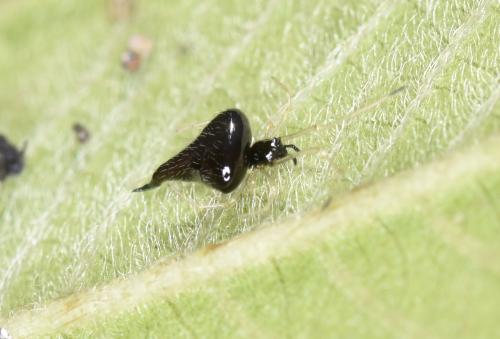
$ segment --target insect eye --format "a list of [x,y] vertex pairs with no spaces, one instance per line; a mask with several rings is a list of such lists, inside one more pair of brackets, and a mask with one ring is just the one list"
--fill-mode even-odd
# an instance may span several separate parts
[[229,167],[230,166],[225,166],[222,170],[222,176],[224,181],[227,182],[231,179],[231,171]]

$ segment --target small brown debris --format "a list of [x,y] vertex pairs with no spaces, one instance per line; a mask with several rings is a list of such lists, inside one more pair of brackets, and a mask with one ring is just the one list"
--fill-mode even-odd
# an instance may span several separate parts
[[136,34],[132,36],[131,36],[128,42],[128,50],[136,53],[140,55],[141,57],[146,58],[150,55],[153,45],[152,41],[148,38],[142,35]]
[[127,70],[133,72],[137,71],[141,67],[142,61],[148,58],[151,52],[153,45],[152,41],[146,37],[141,35],[136,34],[131,37],[128,42],[127,50],[122,56],[122,66]]
[[122,59],[121,61],[123,68],[129,71],[134,72],[138,70],[141,64],[141,59],[140,55],[136,53],[131,51],[127,51],[122,55]]

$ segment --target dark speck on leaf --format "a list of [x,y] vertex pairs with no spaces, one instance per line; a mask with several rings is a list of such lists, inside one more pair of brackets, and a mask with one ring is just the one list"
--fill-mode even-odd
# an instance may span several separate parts
[[85,143],[89,140],[90,136],[90,133],[86,127],[79,123],[75,123],[72,128],[75,133],[77,139],[81,144]]
[[26,143],[21,150],[19,150],[7,140],[7,138],[0,134],[0,181],[2,181],[9,175],[14,175],[18,174],[23,171],[24,165],[24,155],[26,147]]

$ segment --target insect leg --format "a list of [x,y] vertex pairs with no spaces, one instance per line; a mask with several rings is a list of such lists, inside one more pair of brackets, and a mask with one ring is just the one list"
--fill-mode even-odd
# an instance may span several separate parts
[[291,148],[297,152],[300,152],[300,150],[296,145],[292,144],[287,144],[289,145],[284,145],[285,148]]
[[[294,151],[299,152],[300,152],[300,150],[296,145],[292,144],[287,144],[289,145],[283,145],[285,149],[290,148],[292,148]],[[296,164],[297,166],[297,160],[294,156],[292,159],[292,160],[295,166]]]
[[290,140],[312,131],[316,131],[321,129],[330,128],[339,124],[345,121],[349,122],[359,115],[363,113],[379,106],[386,101],[394,96],[399,94],[404,91],[407,87],[402,86],[379,98],[367,103],[351,112],[346,116],[336,119],[330,123],[322,124],[315,124],[311,126],[305,128],[289,135],[281,136],[282,140]]
[[271,80],[287,94],[287,102],[280,107],[277,114],[277,120],[274,116],[268,120],[266,129],[264,135],[267,136],[271,134],[276,134],[278,128],[287,118],[289,112],[292,106],[292,95],[290,90],[288,86],[275,77],[271,75]]

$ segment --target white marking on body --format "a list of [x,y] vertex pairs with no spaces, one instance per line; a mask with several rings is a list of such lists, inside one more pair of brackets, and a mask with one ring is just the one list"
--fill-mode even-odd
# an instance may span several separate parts
[[222,169],[222,173],[223,179],[226,183],[227,182],[231,179],[231,171],[229,167],[227,166],[226,166]]
[[272,160],[272,153],[271,151],[267,153],[265,157],[266,157],[266,158],[270,163]]

